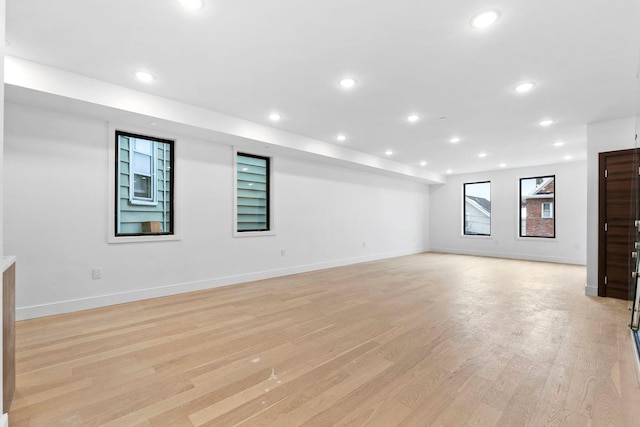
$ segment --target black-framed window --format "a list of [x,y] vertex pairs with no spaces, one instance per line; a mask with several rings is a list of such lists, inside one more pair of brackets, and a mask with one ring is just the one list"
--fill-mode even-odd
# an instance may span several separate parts
[[120,131],[116,131],[115,136],[115,222],[115,236],[168,235],[174,234],[174,190],[175,186],[174,153],[174,141]]
[[463,203],[464,209],[463,229],[464,235],[470,235],[491,236],[491,184],[489,180],[481,182],[463,183]]
[[519,217],[519,237],[532,237],[555,238],[556,231],[555,222],[556,214],[555,209],[556,205],[555,194],[555,175],[542,176],[523,178],[519,179],[519,198],[520,202]]
[[270,158],[267,157],[237,152],[236,157],[236,232],[262,232],[271,230],[270,217]]

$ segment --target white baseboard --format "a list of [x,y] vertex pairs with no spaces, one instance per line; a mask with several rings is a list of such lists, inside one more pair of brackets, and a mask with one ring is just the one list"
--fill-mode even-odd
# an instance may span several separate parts
[[585,285],[585,295],[590,296],[598,296],[598,288],[596,287]]
[[8,427],[9,425],[8,419],[8,415],[9,414],[5,413],[0,417],[0,427]]
[[210,289],[242,283],[273,278],[360,263],[420,253],[424,251],[416,248],[415,250],[364,256],[330,261],[314,264],[310,264],[271,270],[224,277],[214,278],[198,281],[174,284],[153,288],[142,289],[119,293],[109,294],[23,307],[16,307],[16,320],[23,320],[90,309],[142,300],[189,292]]
[[448,248],[431,248],[431,252],[435,252],[465,255],[479,256],[499,258],[546,262],[567,264],[586,265],[585,261],[581,259],[575,258],[562,257],[531,254],[526,254],[507,252],[490,251],[480,250],[464,250]]

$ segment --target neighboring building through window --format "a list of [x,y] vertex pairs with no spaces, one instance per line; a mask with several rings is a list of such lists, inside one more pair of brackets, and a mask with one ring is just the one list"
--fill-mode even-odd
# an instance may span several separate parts
[[491,233],[491,201],[490,182],[465,183],[463,186],[464,212],[464,220],[463,229],[465,235],[480,235],[489,236]]
[[262,232],[271,230],[270,219],[270,158],[242,153],[237,153],[236,158],[236,232]]
[[534,237],[555,238],[555,176],[542,176],[538,177],[524,178],[520,179],[520,231],[519,235],[522,237]]
[[173,141],[116,131],[116,189],[115,236],[131,236],[157,234],[164,235],[173,234],[173,191],[174,185],[172,173],[173,157]]
[[130,172],[130,188],[134,189],[129,193],[129,199],[132,204],[157,204],[156,182],[153,178],[154,176],[157,163],[157,142],[145,139],[131,137],[129,140],[129,147],[130,151],[129,156]]

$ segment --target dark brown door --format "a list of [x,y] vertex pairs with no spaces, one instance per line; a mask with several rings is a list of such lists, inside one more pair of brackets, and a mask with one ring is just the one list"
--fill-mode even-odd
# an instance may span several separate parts
[[599,188],[599,252],[598,295],[623,299],[630,299],[631,272],[635,270],[635,261],[632,257],[635,241],[635,216],[636,188],[635,181],[638,175],[637,158],[638,149],[599,153],[599,169],[600,173]]

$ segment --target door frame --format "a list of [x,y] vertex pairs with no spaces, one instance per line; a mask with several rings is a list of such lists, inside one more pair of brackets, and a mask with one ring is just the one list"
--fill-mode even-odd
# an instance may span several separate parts
[[[605,160],[609,157],[613,157],[624,154],[632,154],[634,159],[633,165],[634,169],[638,167],[638,156],[640,152],[639,148],[628,149],[604,152],[599,153],[599,160],[598,171],[599,175],[598,182],[598,296],[602,297],[606,297],[605,273],[605,240],[606,236],[605,227],[605,212],[606,208],[605,197]],[[637,192],[637,180],[634,179],[633,187]],[[631,268],[629,271],[629,280],[631,280]],[[637,203],[637,198],[630,203]]]

